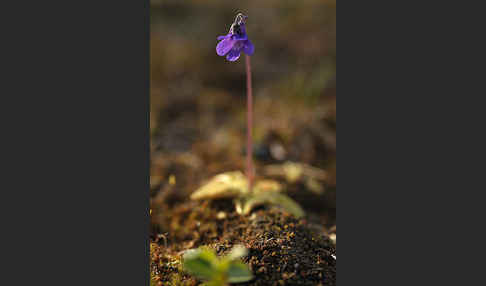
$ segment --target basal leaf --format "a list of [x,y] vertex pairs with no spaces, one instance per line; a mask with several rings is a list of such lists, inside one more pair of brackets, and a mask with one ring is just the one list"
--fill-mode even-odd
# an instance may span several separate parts
[[296,202],[286,195],[276,192],[264,192],[262,193],[254,194],[250,195],[244,205],[243,210],[243,214],[249,214],[251,210],[255,207],[259,205],[267,204],[271,204],[279,206],[296,217],[299,218],[305,215],[305,213],[301,207]]

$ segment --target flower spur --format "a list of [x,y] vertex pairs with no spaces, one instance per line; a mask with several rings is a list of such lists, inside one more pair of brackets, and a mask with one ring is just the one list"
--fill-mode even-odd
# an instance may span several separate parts
[[216,47],[216,51],[219,56],[226,56],[227,61],[235,61],[239,59],[241,52],[243,52],[248,55],[252,55],[254,52],[254,47],[248,37],[246,33],[245,22],[248,17],[240,13],[236,17],[234,22],[231,26],[228,34],[224,36],[220,36],[217,38],[219,42]]

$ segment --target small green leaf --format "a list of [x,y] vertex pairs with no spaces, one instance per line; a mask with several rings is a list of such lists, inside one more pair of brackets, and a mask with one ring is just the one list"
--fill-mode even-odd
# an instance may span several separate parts
[[184,253],[183,258],[183,264],[184,270],[195,276],[200,279],[209,280],[214,278],[217,273],[215,266],[218,262],[216,255],[208,249],[201,248],[199,249],[189,250]]
[[230,263],[228,270],[228,282],[231,283],[236,283],[245,282],[249,281],[253,279],[253,275],[249,269],[248,270],[248,266],[241,262],[235,262],[237,261]]

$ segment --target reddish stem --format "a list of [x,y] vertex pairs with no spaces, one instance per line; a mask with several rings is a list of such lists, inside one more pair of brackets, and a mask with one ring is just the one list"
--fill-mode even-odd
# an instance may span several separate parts
[[252,131],[253,119],[253,107],[252,90],[251,73],[251,69],[250,56],[245,55],[246,63],[247,87],[247,149],[246,153],[247,159],[246,173],[248,181],[248,189],[250,192],[252,191],[254,176],[253,157],[252,159],[253,149]]

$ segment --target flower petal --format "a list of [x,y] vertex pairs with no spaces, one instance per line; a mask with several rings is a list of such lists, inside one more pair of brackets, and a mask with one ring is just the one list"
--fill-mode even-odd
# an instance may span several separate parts
[[231,34],[227,34],[229,35],[222,36],[218,36],[217,39],[218,41],[231,37]]
[[232,49],[228,54],[226,58],[229,61],[235,61],[239,59],[241,51],[240,49]]
[[235,41],[229,38],[226,38],[224,39],[216,45],[216,51],[219,56],[223,56],[225,55],[232,49],[235,42]]
[[254,46],[249,39],[245,41],[242,49],[244,53],[248,55],[252,55],[254,52]]
[[248,39],[248,37],[246,33],[244,34],[240,34],[242,35],[237,34],[233,34],[232,38],[235,40],[239,41],[243,41]]

